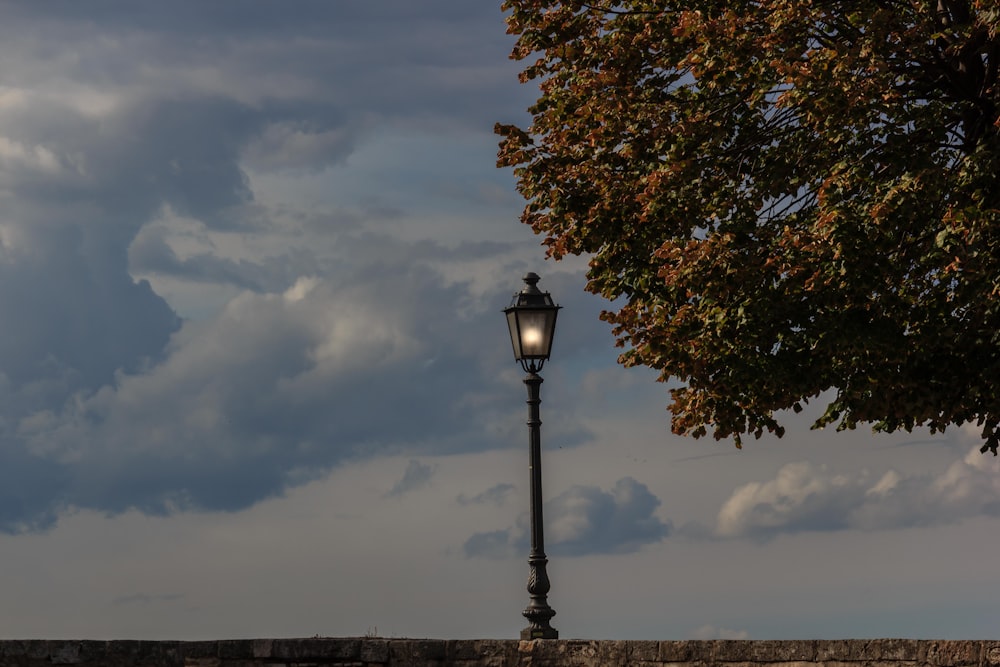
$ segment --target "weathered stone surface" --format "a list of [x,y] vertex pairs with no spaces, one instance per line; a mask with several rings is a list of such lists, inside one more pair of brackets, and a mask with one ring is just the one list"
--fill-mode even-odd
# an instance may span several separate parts
[[598,642],[598,656],[599,664],[603,667],[625,667],[629,664],[628,657],[628,642],[625,641],[605,640]]
[[1000,641],[930,641],[902,639],[856,640],[756,641],[729,640],[697,641],[543,640],[453,640],[313,637],[306,639],[259,639],[186,642],[50,640],[0,641],[0,667],[48,667],[55,664],[83,667],[383,667],[862,667],[1000,667]]
[[221,667],[222,663],[221,659],[217,657],[196,657],[188,658],[186,657],[183,663],[184,667]]
[[659,660],[659,642],[655,641],[629,641],[625,643],[627,651],[627,658],[631,663],[644,662],[651,662]]
[[268,658],[272,656],[274,639],[259,639],[257,640],[253,640],[253,658]]
[[184,659],[192,659],[213,658],[218,657],[218,641],[194,641],[190,642],[183,642],[182,653]]
[[381,639],[367,639],[360,642],[360,646],[358,658],[364,663],[387,663],[389,659],[389,644],[387,640]]
[[982,642],[974,641],[936,641],[928,644],[926,659],[927,663],[941,667],[956,667],[964,665],[980,665],[983,646]]
[[389,641],[389,664],[410,665],[437,665],[445,660],[447,653],[447,640],[424,640],[403,639]]
[[273,661],[282,660],[309,661],[330,660],[334,659],[342,661],[353,660],[360,660],[361,645],[365,640],[358,638],[314,638],[299,639],[275,639],[272,643],[269,658]]
[[80,647],[78,642],[59,642],[49,646],[49,657],[52,664],[62,665],[77,664],[81,663],[80,654]]
[[483,667],[504,667],[517,665],[517,641],[509,640],[453,640],[448,642],[447,651],[448,660],[459,662],[464,662],[480,660]]
[[[703,642],[675,641],[663,641],[659,643],[659,660],[662,662],[687,662],[694,659],[708,659],[711,654],[711,643]],[[703,650],[698,651],[699,655],[695,658],[694,655],[696,646]]]
[[503,655],[497,655],[495,656],[487,656],[477,659],[470,659],[466,660],[462,659],[448,662],[449,667],[507,667],[508,664]]
[[882,640],[867,640],[864,652],[871,660],[897,662],[915,662],[920,660],[919,641],[908,639],[886,639]]
[[754,651],[754,643],[740,640],[715,640],[713,643],[711,656],[713,662],[748,662],[752,659]]
[[601,667],[600,656],[600,646],[601,642],[585,640],[527,640],[519,642],[519,665],[566,667]]
[[861,660],[860,654],[863,649],[863,642],[852,640],[829,640],[817,642],[816,657],[817,661],[824,663],[842,661],[849,661]]
[[587,667],[600,665],[599,656],[599,650],[600,642],[594,641],[570,640],[563,642],[559,642],[560,657],[565,659],[564,664],[574,666]]
[[49,654],[48,641],[42,640],[10,640],[0,642],[0,655],[6,658],[47,659]]
[[815,662],[817,648],[815,640],[797,640],[773,641],[761,641],[743,642],[751,645],[750,656],[752,661],[769,662]]

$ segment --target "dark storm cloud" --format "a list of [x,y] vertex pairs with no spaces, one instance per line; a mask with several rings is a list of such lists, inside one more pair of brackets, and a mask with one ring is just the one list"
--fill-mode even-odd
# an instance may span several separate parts
[[[210,232],[256,237],[279,230],[273,211],[258,202],[249,173],[314,173],[343,162],[365,141],[392,125],[474,128],[488,136],[493,121],[524,107],[513,77],[500,11],[477,3],[300,3],[290,12],[286,2],[60,3],[12,6],[0,30],[0,53],[8,58],[10,76],[0,94],[0,315],[5,325],[0,354],[0,532],[43,530],[72,508],[163,513],[192,509],[239,510],[323,474],[343,461],[404,450],[416,455],[485,450],[523,442],[523,405],[500,312],[516,283],[485,290],[444,275],[448,262],[496,261],[508,248],[494,242],[404,242],[363,231],[360,219],[304,222],[296,233],[335,239],[336,253],[324,255],[310,247],[310,238],[265,258],[237,259],[207,250],[179,255],[157,228],[165,217],[180,216]],[[129,271],[244,290],[214,317],[183,323],[160,294]],[[547,443],[566,447],[591,437],[568,409],[546,421]],[[580,349],[567,328],[563,355]],[[388,218],[404,223],[409,213],[394,208]],[[417,155],[411,165],[430,164],[437,157]]]
[[[461,319],[454,309],[467,300],[462,286],[442,287],[438,276],[423,269],[401,269],[374,282],[340,286],[306,280],[283,295],[243,294],[212,322],[189,323],[172,338],[164,361],[143,374],[119,376],[116,385],[68,403],[61,409],[26,416],[17,443],[41,454],[67,479],[61,492],[71,504],[113,511],[135,508],[154,513],[197,508],[236,510],[282,492],[287,485],[314,477],[344,459],[375,455],[404,446],[414,451],[437,453],[504,447],[515,440],[518,421],[510,416],[511,393],[476,344],[492,338],[501,351],[504,333],[493,318]],[[54,488],[25,488],[27,497],[51,498]]]
[[[512,85],[519,65],[507,61],[514,39],[505,34],[504,17],[497,4],[446,1],[424,2],[296,2],[294,9],[277,0],[249,3],[236,1],[163,3],[143,0],[136,2],[26,4],[13,6],[0,32],[17,52],[33,56],[33,71],[55,69],[74,82],[112,88],[152,86],[169,94],[182,90],[225,88],[242,99],[324,100],[344,105],[348,117],[379,115],[398,119],[469,125],[470,119],[482,131],[490,132],[494,121],[522,118],[533,92]],[[38,48],[39,43],[73,46],[72,57],[66,57],[58,47]]]
[[[146,282],[135,282],[129,273],[127,249],[138,229],[165,205],[208,221],[222,219],[221,213],[252,198],[237,160],[240,147],[253,132],[254,120],[240,106],[218,99],[147,101],[125,107],[99,123],[65,107],[34,112],[29,108],[16,108],[0,115],[0,127],[18,137],[7,149],[12,158],[0,167],[0,190],[7,193],[4,242],[0,250],[0,311],[9,325],[0,342],[0,369],[17,387],[56,373],[73,376],[69,389],[92,389],[111,381],[116,370],[131,372],[158,357],[179,319]],[[49,156],[42,168],[32,168],[31,156]]]
[[[7,486],[8,502],[3,528],[11,531],[47,527],[60,509],[76,506],[118,512],[132,508],[156,514],[195,509],[238,510],[324,473],[341,461],[401,450],[435,454],[506,447],[523,441],[522,402],[516,374],[507,377],[497,369],[512,366],[500,309],[506,299],[499,290],[473,297],[464,283],[446,284],[436,272],[412,262],[384,264],[336,284],[320,279],[304,279],[283,294],[241,294],[213,320],[187,323],[171,339],[161,361],[139,373],[117,373],[114,384],[17,415],[19,426],[3,446],[30,454],[28,463],[15,461],[9,469],[32,475],[24,484]],[[590,436],[568,415],[546,423],[547,442],[566,447]]]
[[144,274],[152,273],[184,278],[198,282],[234,285],[252,291],[264,291],[280,284],[270,267],[246,260],[236,261],[207,252],[181,259],[167,242],[162,231],[144,231],[130,246],[128,251],[129,263],[133,271]]
[[[629,476],[617,481],[609,492],[594,486],[574,486],[546,503],[546,542],[547,552],[554,555],[575,556],[612,553],[632,553],[646,545],[661,541],[671,533],[671,522],[664,522],[653,514],[661,501],[642,484]],[[514,550],[523,551],[527,542],[525,526],[527,517],[521,516],[517,527],[499,531],[476,533],[465,542],[463,549],[467,557],[504,557]]]
[[55,525],[60,511],[66,508],[68,499],[65,490],[72,481],[72,472],[64,467],[24,451],[18,444],[5,437],[0,443],[0,532],[9,533],[31,532],[45,530]]
[[447,25],[461,23],[486,16],[502,16],[498,4],[455,2],[451,0],[424,0],[418,4],[405,0],[381,0],[378,4],[316,0],[297,0],[293,9],[280,0],[266,0],[250,3],[239,0],[217,0],[211,3],[181,2],[168,5],[152,0],[92,0],[85,5],[73,0],[53,0],[40,7],[32,3],[11,6],[11,21],[52,22],[78,22],[86,26],[222,37],[231,34],[255,37],[267,37],[286,33],[328,36],[330,32],[348,32],[360,25],[381,26],[386,32],[403,32],[415,22],[428,21]]

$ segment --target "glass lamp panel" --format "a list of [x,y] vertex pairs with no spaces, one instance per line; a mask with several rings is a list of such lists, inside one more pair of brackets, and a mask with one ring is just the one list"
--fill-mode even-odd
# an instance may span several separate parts
[[544,359],[549,356],[552,340],[552,333],[556,313],[555,309],[548,308],[544,309],[522,309],[519,313],[519,323],[522,358],[535,358]]
[[518,312],[514,309],[507,309],[506,314],[515,360],[522,359],[520,339],[520,334],[518,324]]

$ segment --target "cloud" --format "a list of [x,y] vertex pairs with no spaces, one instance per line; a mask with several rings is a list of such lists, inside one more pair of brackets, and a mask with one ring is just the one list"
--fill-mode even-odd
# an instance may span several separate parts
[[[494,7],[442,3],[436,15],[404,1],[378,7],[307,1],[293,13],[265,4],[248,10],[241,2],[183,3],[168,11],[146,2],[128,9],[100,0],[83,13],[71,2],[45,12],[22,6],[0,25],[0,51],[10,66],[0,98],[0,320],[0,533],[46,530],[65,512],[88,508],[111,514],[133,509],[156,514],[193,510],[237,511],[326,473],[344,461],[390,453],[416,456],[491,449],[522,442],[523,404],[499,310],[516,287],[517,265],[509,283],[496,284],[524,247],[497,233],[422,222],[419,198],[427,193],[494,184],[492,120],[520,113],[534,93],[518,89],[500,12]],[[546,444],[571,445],[591,437],[569,410],[546,417]],[[374,145],[373,167],[359,177],[370,192],[405,192],[399,199],[356,196],[346,164]],[[487,139],[482,182],[467,176],[467,135]],[[181,308],[166,288],[181,283],[194,293],[212,292],[211,307]],[[437,149],[454,139],[462,158]],[[406,139],[379,145],[386,136]]]
[[424,486],[428,483],[433,475],[433,468],[429,465],[421,463],[411,458],[401,479],[395,483],[391,490],[386,493],[384,497],[398,497]]
[[785,465],[772,480],[747,484],[735,490],[718,513],[714,534],[720,537],[747,537],[766,540],[779,534],[807,531],[860,530],[877,530],[953,523],[979,516],[1000,516],[1000,461],[980,454],[977,447],[937,476],[922,475],[906,476],[891,470],[874,480],[867,471],[853,476],[831,473],[826,467],[802,462]]
[[[660,504],[659,499],[643,484],[630,477],[625,477],[618,480],[609,492],[594,486],[576,485],[547,502],[545,508],[546,552],[551,555],[572,556],[613,553],[629,553],[637,551],[645,545],[659,542],[671,532],[671,524],[661,520],[652,514]],[[521,515],[516,526],[505,530],[476,533],[465,542],[464,551],[467,557],[503,557],[514,551],[522,551],[527,548],[527,515]]]
[[461,494],[455,498],[460,505],[482,505],[487,504],[491,505],[502,506],[516,487],[512,484],[508,483],[500,483],[476,495],[471,497]]
[[[475,533],[464,543],[463,548],[464,553],[467,558],[475,557],[498,558],[507,557],[512,551],[511,529]],[[514,540],[518,543],[522,540]]]
[[726,537],[749,534],[764,535],[774,532],[808,529],[817,530],[830,530],[847,528],[847,515],[863,494],[863,489],[859,482],[842,475],[829,475],[825,468],[805,462],[786,464],[779,471],[775,479],[761,483],[751,483],[737,489],[721,508],[717,520],[717,534]]
[[211,248],[190,254],[182,259],[171,245],[168,238],[170,230],[166,225],[151,225],[142,229],[128,248],[129,266],[133,272],[139,274],[169,276],[203,284],[222,284],[257,292],[271,291],[282,285],[287,285],[291,282],[279,262],[261,263],[245,259],[233,260],[214,253]]
[[[521,117],[534,95],[531,90],[514,85],[518,65],[506,59],[514,40],[504,33],[503,14],[494,6],[427,1],[416,7],[408,2],[379,3],[378,8],[352,3],[300,2],[293,13],[269,3],[250,9],[238,1],[224,0],[200,7],[200,3],[179,3],[167,10],[149,6],[123,8],[119,2],[95,2],[83,13],[68,2],[49,12],[24,7],[9,15],[0,31],[19,77],[10,77],[9,85],[43,82],[51,95],[101,91],[121,97],[139,90],[173,96],[181,92],[214,92],[252,105],[302,99],[339,104],[350,119],[391,118],[394,122],[453,123],[467,128],[488,119]],[[316,150],[294,137],[298,129],[277,132],[262,143],[278,147],[278,153],[301,156]],[[318,143],[340,145],[349,138],[326,132],[314,132],[310,125],[304,135],[315,135]],[[53,45],[44,52],[29,47],[40,40]]]
[[[460,322],[455,310],[465,299],[462,285],[444,287],[436,274],[419,268],[402,268],[356,284],[334,285],[319,279],[304,279],[282,294],[241,293],[212,321],[186,323],[170,340],[164,361],[141,373],[117,375],[116,383],[57,407],[21,415],[17,438],[7,444],[27,451],[41,473],[64,480],[61,485],[24,486],[26,508],[61,496],[64,504],[115,512],[134,507],[154,514],[184,509],[239,509],[282,492],[286,486],[311,479],[345,459],[403,448],[434,453],[504,447],[518,422],[497,408],[511,392],[498,379],[478,342],[492,338],[486,330],[495,328],[496,348],[504,352],[502,323],[477,319]],[[404,481],[415,481],[423,469],[417,466]],[[464,402],[440,401],[439,396],[461,396]],[[449,365],[427,364],[435,358],[448,358]]]
[[[472,286],[431,269],[463,257],[464,245],[449,249],[430,243],[414,244],[408,257],[403,244],[382,237],[360,236],[345,244],[348,262],[325,274],[302,278],[280,293],[243,290],[212,318],[183,322],[174,333],[138,308],[119,315],[153,328],[150,334],[134,335],[112,350],[122,356],[104,361],[96,378],[86,375],[87,352],[101,349],[72,331],[54,330],[79,345],[79,356],[45,360],[56,346],[40,337],[37,368],[26,366],[21,376],[11,361],[0,378],[0,413],[11,427],[0,433],[0,479],[0,531],[16,533],[51,528],[60,513],[78,507],[113,513],[134,509],[155,514],[195,510],[239,510],[317,477],[347,460],[395,452],[438,454],[506,447],[523,441],[523,402],[502,319],[493,311],[507,302],[509,286]],[[569,410],[546,419],[546,440],[554,446],[568,446],[590,438]],[[502,500],[503,487],[475,501]],[[11,359],[33,348],[26,343],[11,349]],[[135,284],[162,304],[146,283]],[[168,307],[166,324],[178,322]]]

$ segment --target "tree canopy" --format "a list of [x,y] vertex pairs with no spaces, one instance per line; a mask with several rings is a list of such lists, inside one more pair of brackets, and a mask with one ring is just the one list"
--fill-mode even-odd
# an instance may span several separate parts
[[983,430],[984,452],[1000,445],[1000,13],[996,0],[767,0],[748,3],[713,0],[506,0],[508,31],[518,37],[512,56],[525,62],[522,79],[541,85],[529,128],[500,124],[499,166],[512,167],[527,204],[521,219],[544,237],[549,256],[590,255],[588,290],[616,302],[602,317],[613,324],[624,365],[646,365],[681,382],[670,391],[673,432],[721,438],[784,432],[774,415],[820,397],[832,397],[815,425],[846,429],[865,423],[880,431],[977,423]]

